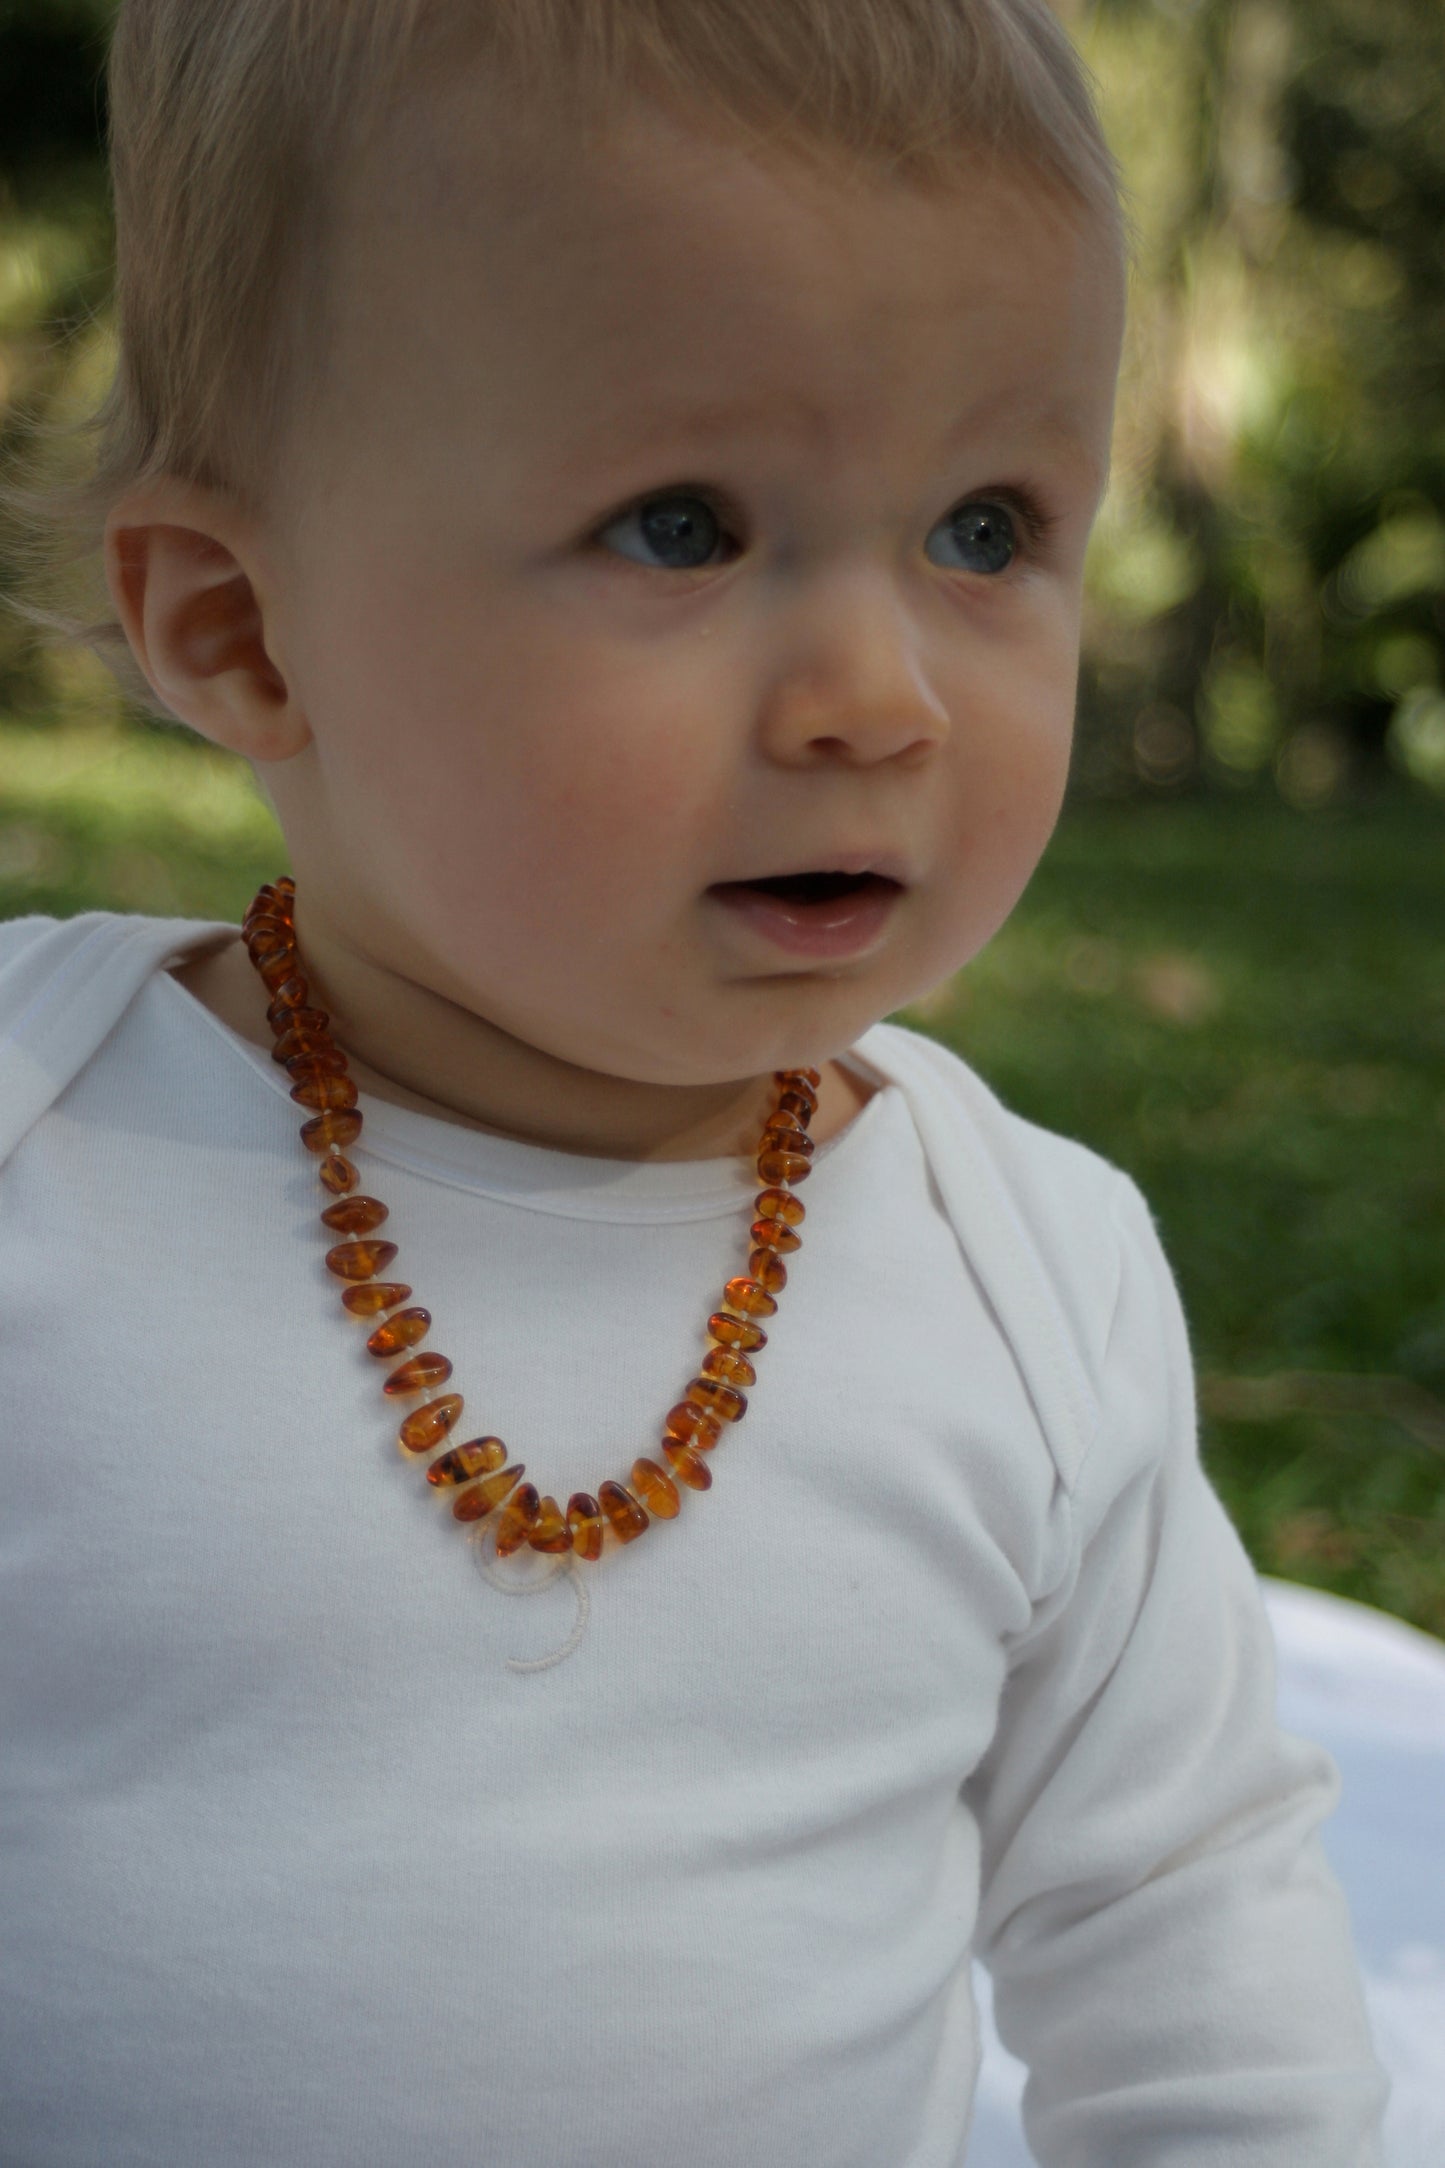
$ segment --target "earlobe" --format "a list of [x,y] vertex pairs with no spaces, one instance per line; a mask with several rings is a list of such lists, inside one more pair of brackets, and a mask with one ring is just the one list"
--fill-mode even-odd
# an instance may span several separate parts
[[268,583],[253,528],[220,494],[193,484],[166,479],[134,493],[113,508],[105,534],[106,576],[113,601],[138,664],[161,703],[200,734],[252,761],[272,762],[290,759],[310,742],[310,730],[276,652],[276,634],[267,612]]

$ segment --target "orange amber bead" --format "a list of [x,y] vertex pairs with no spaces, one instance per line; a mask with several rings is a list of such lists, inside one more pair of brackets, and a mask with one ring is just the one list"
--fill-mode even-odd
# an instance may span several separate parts
[[337,1245],[327,1253],[325,1261],[328,1270],[340,1278],[350,1281],[359,1281],[373,1278],[397,1256],[397,1245],[384,1241],[358,1240]]
[[721,1434],[721,1424],[717,1419],[699,1406],[684,1401],[671,1408],[665,1420],[666,1435],[677,1441],[704,1451],[712,1450]]
[[346,1057],[335,1045],[317,1036],[315,1044],[298,1054],[288,1054],[282,1057],[283,1063],[294,1082],[303,1082],[316,1071],[327,1075],[342,1076],[347,1073]]
[[778,1119],[785,1115],[797,1116],[799,1125],[806,1128],[817,1108],[817,1098],[807,1097],[794,1090],[784,1093],[778,1103]]
[[674,1480],[656,1462],[641,1456],[631,1466],[631,1487],[654,1517],[669,1518],[676,1517],[680,1509],[680,1497]]
[[273,1007],[279,1010],[294,1010],[309,1005],[309,987],[307,982],[299,973],[286,979],[280,984],[273,987]]
[[669,1437],[663,1440],[662,1449],[677,1479],[695,1490],[704,1490],[711,1487],[713,1479],[710,1468],[695,1448],[677,1439]]
[[603,1521],[597,1500],[589,1494],[575,1492],[569,1501],[567,1515],[568,1526],[572,1533],[574,1555],[592,1561],[600,1557],[603,1544]]
[[404,1283],[371,1282],[348,1287],[342,1291],[342,1304],[353,1315],[364,1318],[374,1317],[407,1301],[412,1293],[411,1287]]
[[343,1195],[355,1189],[358,1178],[356,1169],[339,1151],[332,1149],[322,1160],[318,1170],[319,1177],[324,1187],[334,1194]]
[[[501,1469],[506,1461],[506,1448],[500,1439],[489,1436],[467,1442],[449,1450],[429,1465],[426,1471],[427,1481],[437,1487],[455,1486]],[[513,1470],[512,1475],[514,1482],[520,1470]]]
[[606,1481],[600,1487],[598,1495],[599,1503],[618,1541],[624,1543],[630,1542],[646,1530],[649,1524],[648,1517],[637,1500],[626,1488],[614,1481]]
[[761,1217],[785,1221],[791,1228],[800,1225],[806,1216],[806,1207],[786,1189],[768,1188],[759,1193],[754,1200],[756,1210]]
[[378,1358],[390,1358],[414,1346],[426,1336],[432,1322],[431,1313],[421,1306],[400,1311],[371,1333],[366,1344],[369,1352]]
[[723,1348],[712,1348],[705,1356],[700,1367],[702,1376],[723,1381],[736,1387],[752,1387],[756,1382],[756,1370],[743,1355]]
[[361,1235],[371,1232],[389,1218],[388,1208],[379,1200],[365,1195],[349,1197],[324,1209],[320,1216],[324,1224],[340,1233],[348,1235]]
[[709,1377],[700,1376],[690,1382],[686,1390],[686,1399],[721,1420],[735,1423],[745,1413],[747,1404],[745,1396],[729,1385]]
[[327,1073],[317,1066],[291,1087],[290,1095],[293,1101],[310,1108],[323,1110],[355,1107],[358,1097],[357,1087],[347,1074],[341,1073]]
[[[796,1183],[806,1179],[811,1170],[809,1159],[798,1151],[783,1148],[775,1140],[760,1150],[757,1162],[758,1174],[768,1183]],[[773,1141],[787,1133],[772,1130],[769,1134]]]
[[275,999],[281,999],[281,989],[296,978],[297,957],[294,943],[288,942],[285,946],[276,947],[255,962],[258,974]]
[[812,1066],[774,1072],[775,1078],[780,1083],[800,1077],[806,1080],[808,1084],[816,1090],[821,1081],[820,1071]]
[[494,1541],[498,1557],[510,1555],[526,1540],[538,1517],[541,1499],[534,1485],[526,1483],[518,1489],[500,1515],[496,1524]]
[[782,1219],[760,1218],[753,1221],[750,1232],[753,1243],[760,1248],[780,1252],[795,1253],[801,1246],[801,1238]]
[[526,1538],[531,1547],[541,1552],[557,1554],[570,1551],[573,1546],[572,1532],[555,1498],[548,1495],[540,1499],[537,1516]]
[[775,1145],[785,1150],[800,1154],[810,1162],[816,1150],[815,1141],[800,1129],[784,1125],[771,1125],[764,1131],[761,1141],[761,1148],[768,1149]]
[[751,1352],[758,1350],[767,1344],[767,1336],[760,1326],[724,1312],[715,1312],[707,1320],[707,1329],[714,1339],[727,1346]]
[[759,1246],[752,1250],[749,1257],[749,1273],[760,1286],[770,1293],[778,1293],[787,1283],[787,1269],[780,1258],[769,1246]]
[[744,1275],[727,1281],[724,1291],[724,1301],[730,1309],[752,1316],[768,1316],[776,1313],[777,1303],[757,1281]]
[[295,1060],[314,1061],[320,1057],[340,1052],[327,1033],[294,1025],[283,1025],[279,1031],[273,1050],[273,1059],[288,1065]]
[[344,1147],[354,1142],[361,1132],[363,1116],[355,1109],[331,1111],[317,1115],[301,1126],[300,1136],[307,1149],[318,1154],[330,1150],[332,1146]]
[[782,1133],[791,1137],[800,1137],[805,1135],[805,1123],[793,1112],[780,1108],[770,1119],[766,1136]]
[[477,1521],[486,1517],[504,1500],[525,1472],[525,1464],[516,1463],[463,1491],[452,1506],[453,1516],[463,1522]]
[[413,1452],[424,1451],[439,1443],[455,1424],[463,1408],[462,1396],[448,1393],[410,1414],[399,1428],[399,1440],[406,1449]]
[[404,1362],[384,1380],[382,1390],[387,1396],[396,1397],[430,1389],[451,1377],[453,1366],[449,1359],[435,1351],[425,1351]]

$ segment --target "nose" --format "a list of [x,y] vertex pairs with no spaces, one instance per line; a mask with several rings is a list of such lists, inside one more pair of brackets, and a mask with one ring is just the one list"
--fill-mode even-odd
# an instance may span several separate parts
[[791,765],[840,760],[861,766],[891,760],[910,766],[924,763],[950,732],[949,714],[926,669],[923,636],[890,575],[873,569],[818,577],[788,612],[776,649],[779,658],[763,693],[759,731],[770,756]]

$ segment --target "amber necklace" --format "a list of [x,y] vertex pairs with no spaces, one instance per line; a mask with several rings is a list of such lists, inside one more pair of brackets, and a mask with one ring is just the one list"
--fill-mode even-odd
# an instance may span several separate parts
[[[756,1197],[747,1274],[727,1281],[720,1308],[706,1320],[712,1344],[682,1398],[667,1415],[660,1447],[669,1467],[644,1456],[633,1461],[629,1486],[610,1480],[570,1498],[565,1516],[554,1497],[540,1494],[499,1438],[488,1435],[445,1449],[425,1469],[429,1484],[456,1494],[451,1512],[462,1523],[490,1523],[499,1557],[522,1546],[596,1562],[606,1544],[629,1544],[657,1519],[676,1518],[681,1501],[678,1483],[698,1492],[711,1488],[712,1473],[704,1456],[747,1410],[745,1391],[757,1378],[749,1357],[767,1343],[757,1318],[776,1313],[775,1293],[787,1283],[782,1254],[799,1249],[804,1208],[791,1191],[808,1176],[815,1143],[805,1132],[818,1104],[819,1071],[809,1068],[774,1072],[781,1094],[761,1133],[755,1165],[764,1187]],[[375,1197],[356,1194],[358,1171],[344,1155],[364,1126],[345,1054],[330,1035],[328,1014],[312,1006],[294,931],[295,881],[287,876],[259,888],[241,927],[250,959],[272,997],[266,1015],[275,1036],[273,1057],[293,1079],[291,1098],[314,1112],[299,1131],[325,1190],[337,1199],[319,1215],[326,1229],[347,1238],[329,1249],[324,1263],[345,1285],[340,1299],[351,1316],[374,1322],[365,1346],[378,1360],[406,1356],[382,1381],[382,1393],[394,1401],[416,1401],[450,1379],[453,1365],[443,1354],[419,1348],[433,1321],[425,1307],[408,1307],[411,1286],[382,1277],[398,1254],[395,1243],[370,1239],[389,1213]],[[399,1444],[413,1456],[444,1446],[464,1407],[461,1395],[448,1391],[413,1407],[399,1426]]]

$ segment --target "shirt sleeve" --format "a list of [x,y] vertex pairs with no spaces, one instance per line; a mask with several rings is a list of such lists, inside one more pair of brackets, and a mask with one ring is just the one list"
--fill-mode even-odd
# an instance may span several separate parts
[[1073,1489],[1070,1563],[1013,1647],[995,1740],[966,1789],[981,1830],[982,1897],[974,1949],[993,1979],[995,2021],[1003,2044],[1029,2068],[1021,2109],[1029,2145],[1043,2168],[1381,2168],[1380,2130],[1389,2083],[1374,2056],[1347,1908],[1317,1833],[1339,1798],[1339,1769],[1325,1750],[1277,1728],[1274,1645],[1254,1570],[1198,1459],[1192,1364],[1178,1293],[1141,1194],[1120,1175],[1111,1214],[1119,1246],[1119,1287],[1100,1375],[1101,1421]]

